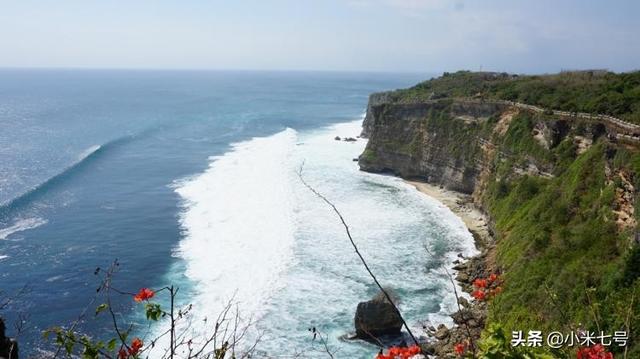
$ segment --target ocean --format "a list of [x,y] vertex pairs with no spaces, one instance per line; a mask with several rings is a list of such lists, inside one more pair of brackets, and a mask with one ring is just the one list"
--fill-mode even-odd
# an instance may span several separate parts
[[[354,160],[363,150],[367,140],[337,141],[333,137],[357,137],[370,92],[406,87],[431,76],[424,74],[339,73],[323,72],[60,70],[6,70],[0,70],[0,296],[20,294],[0,314],[11,324],[23,313],[27,313],[19,339],[23,355],[47,349],[41,331],[56,325],[70,325],[89,307],[76,328],[96,338],[110,338],[110,323],[106,315],[94,316],[92,302],[99,282],[94,270],[108,267],[116,258],[120,264],[113,286],[128,292],[171,285],[179,287],[178,305],[193,304],[192,318],[215,318],[231,299],[243,318],[253,320],[246,341],[261,337],[256,349],[256,357],[290,357],[296,352],[305,352],[307,357],[323,357],[322,348],[307,330],[312,326],[320,329],[337,358],[371,358],[379,349],[374,345],[341,339],[353,329],[353,318],[358,302],[370,299],[377,291],[355,254],[335,213],[301,184],[297,173],[340,208],[362,253],[384,285],[393,289],[401,299],[400,308],[418,333],[424,323],[448,323],[456,302],[443,267],[452,263],[458,253],[474,254],[472,237],[459,219],[441,204],[421,194],[398,178],[361,172]],[[112,303],[122,323],[134,323],[134,333],[147,339],[167,328],[164,320],[147,328],[139,305],[128,295],[115,295]],[[207,326],[198,324],[189,329],[197,333]]]

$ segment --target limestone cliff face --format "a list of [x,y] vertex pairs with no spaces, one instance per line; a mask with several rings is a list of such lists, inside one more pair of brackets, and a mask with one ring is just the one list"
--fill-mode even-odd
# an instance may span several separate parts
[[482,169],[483,155],[481,138],[484,125],[490,117],[496,116],[503,110],[502,106],[492,104],[470,103],[451,101],[435,101],[431,102],[402,104],[394,103],[375,103],[369,106],[368,117],[365,121],[366,132],[370,139],[365,151],[358,161],[362,170],[373,172],[386,172],[410,179],[418,179],[441,185],[449,189],[471,194],[475,190],[477,180]]
[[[372,94],[363,126],[363,132],[369,139],[368,145],[359,159],[360,168],[366,172],[389,173],[408,179],[416,179],[443,186],[448,189],[474,195],[477,204],[482,205],[480,200],[489,180],[495,181],[497,176],[518,176],[527,175],[551,178],[558,164],[551,151],[562,142],[571,142],[576,156],[584,152],[599,138],[605,138],[615,142],[616,130],[599,121],[587,122],[535,113],[508,104],[470,99],[444,99],[409,103],[394,101],[392,93]],[[496,174],[496,168],[499,163],[509,161],[511,165],[508,173]]]
[[381,92],[377,93],[370,94],[366,112],[365,117],[363,123],[363,127],[361,137],[368,138],[373,130],[374,118],[373,111],[376,106],[386,103],[391,101],[393,92]]

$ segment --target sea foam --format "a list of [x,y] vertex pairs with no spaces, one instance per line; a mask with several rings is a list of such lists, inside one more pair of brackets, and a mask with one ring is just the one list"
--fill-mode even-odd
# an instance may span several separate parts
[[19,219],[15,221],[13,225],[0,230],[0,240],[5,240],[12,234],[36,228],[47,223],[47,220],[38,217],[29,218]]
[[[353,315],[358,302],[369,299],[377,290],[353,251],[339,220],[328,206],[301,184],[295,173],[304,162],[303,175],[306,181],[337,205],[347,221],[362,254],[383,284],[396,290],[402,298],[401,308],[412,328],[418,333],[424,321],[451,323],[448,315],[456,309],[452,286],[442,266],[450,267],[457,254],[474,255],[473,239],[461,220],[439,202],[425,196],[398,178],[361,172],[353,159],[363,152],[367,141],[361,138],[354,142],[336,141],[334,137],[356,137],[360,130],[360,120],[298,134],[292,130],[235,144],[227,154],[212,158],[209,168],[201,174],[177,183],[176,191],[183,200],[180,221],[184,235],[175,252],[184,264],[184,273],[193,287],[191,299],[198,317],[215,318],[229,299],[234,298],[243,314],[258,321],[254,331],[265,334],[257,355],[269,357],[277,354],[280,348],[298,348],[312,354],[315,346],[306,329],[315,326],[329,336],[331,346],[341,351],[343,357],[361,358],[371,357],[378,349],[362,344],[341,342],[337,338],[353,330]],[[438,266],[430,269],[425,266],[433,259],[424,246],[439,246]]]
[[268,298],[277,287],[277,280],[292,258],[293,233],[291,191],[290,155],[296,140],[296,132],[288,129],[275,135],[234,144],[231,150],[222,156],[211,158],[210,167],[203,173],[178,184],[176,191],[183,200],[183,209],[179,219],[183,230],[183,237],[176,251],[177,255],[185,261],[187,278],[191,281],[195,292],[194,303],[200,315],[211,317],[217,316],[226,302],[232,298],[239,304],[243,312],[255,315],[260,303]]

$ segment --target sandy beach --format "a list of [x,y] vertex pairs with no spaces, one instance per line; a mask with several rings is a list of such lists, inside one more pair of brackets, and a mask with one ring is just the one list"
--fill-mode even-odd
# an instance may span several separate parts
[[418,191],[437,200],[445,205],[455,214],[462,219],[466,226],[476,239],[476,245],[480,247],[485,245],[491,242],[491,238],[486,215],[479,210],[473,203],[471,196],[458,192],[445,189],[438,186],[423,182],[411,181],[405,181],[414,186]]

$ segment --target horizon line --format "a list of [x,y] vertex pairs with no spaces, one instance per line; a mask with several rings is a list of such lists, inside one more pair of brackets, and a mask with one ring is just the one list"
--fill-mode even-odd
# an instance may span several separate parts
[[533,71],[529,72],[521,72],[502,70],[494,70],[490,69],[482,70],[461,69],[453,70],[378,70],[365,69],[361,70],[337,69],[263,69],[241,68],[175,68],[151,67],[147,68],[143,67],[112,67],[56,66],[0,66],[0,71],[7,70],[30,71],[109,71],[172,72],[244,72],[283,73],[287,72],[300,73],[357,73],[368,74],[420,74],[440,76],[445,73],[454,73],[460,71],[495,73],[504,73],[520,75],[541,75],[558,74],[564,72],[596,71],[601,70],[618,74],[638,72],[640,68],[621,71],[616,71],[605,67],[599,68],[592,67],[588,68],[580,68],[570,69],[561,67],[557,70],[551,72],[547,71],[537,72]]
[[421,73],[428,74],[441,74],[446,71],[409,70],[375,70],[365,69],[361,70],[339,69],[271,69],[247,68],[194,68],[146,67],[118,67],[64,66],[0,66],[0,70],[60,70],[83,71],[157,71],[196,72],[303,72],[336,73],[377,73],[400,74],[417,74]]

